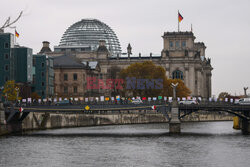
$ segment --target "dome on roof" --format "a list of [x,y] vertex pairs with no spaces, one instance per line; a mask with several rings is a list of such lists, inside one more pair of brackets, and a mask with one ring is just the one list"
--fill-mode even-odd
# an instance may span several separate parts
[[121,49],[119,41],[116,35],[112,29],[109,26],[102,22],[96,19],[83,19],[80,21],[75,23],[68,28],[63,35],[60,42],[59,46],[60,48],[67,47],[88,47],[92,49],[90,50],[95,50],[98,48],[100,39],[101,40],[105,40],[107,49],[112,53],[110,54],[116,54],[121,53]]

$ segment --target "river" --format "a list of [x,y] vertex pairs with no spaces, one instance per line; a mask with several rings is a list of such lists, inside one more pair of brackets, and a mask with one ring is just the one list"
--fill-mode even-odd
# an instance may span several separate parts
[[243,136],[240,131],[232,129],[233,122],[208,122],[182,123],[182,133],[179,135],[168,135],[168,124],[147,124],[127,125],[105,126],[87,127],[49,130],[32,132],[24,135],[20,135],[0,137],[0,167],[30,167],[60,167],[64,166],[71,167],[77,166],[82,167],[87,167],[91,166],[98,167],[111,167],[115,166],[120,167],[143,166],[147,167],[160,166],[164,167],[169,166],[223,166],[230,167],[249,166],[250,148],[250,136]]

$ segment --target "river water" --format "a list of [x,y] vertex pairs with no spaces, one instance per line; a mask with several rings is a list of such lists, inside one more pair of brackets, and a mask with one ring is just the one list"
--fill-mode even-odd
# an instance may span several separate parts
[[73,166],[85,167],[92,166],[97,167],[130,166],[145,166],[149,167],[156,166],[213,166],[224,166],[229,167],[250,166],[249,157],[250,159],[250,136],[243,136],[240,131],[232,129],[233,122],[208,122],[182,123],[182,133],[179,135],[168,135],[168,124],[151,124],[104,126],[73,128],[52,130],[38,131],[20,136],[0,137],[0,167],[10,167],[14,166],[21,167],[25,167],[29,166],[36,167],[60,167],[65,166],[69,167]]

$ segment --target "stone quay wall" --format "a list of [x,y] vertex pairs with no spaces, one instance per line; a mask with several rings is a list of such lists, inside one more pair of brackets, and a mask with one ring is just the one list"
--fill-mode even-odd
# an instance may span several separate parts
[[[110,114],[97,114],[75,113],[45,113],[41,112],[31,113],[26,117],[20,125],[21,128],[14,128],[23,131],[36,130],[45,129],[63,128],[74,127],[93,126],[108,125],[112,125],[133,124],[156,123],[167,123],[168,119],[162,114],[158,113],[153,113],[152,111],[147,113],[132,113]],[[195,121],[193,122],[204,121],[229,121],[233,120],[233,116],[228,114],[215,112],[211,113],[205,112],[196,112],[198,113],[193,113],[184,117],[181,121],[184,122]],[[7,134],[13,132],[13,126],[8,125],[0,124],[0,135]],[[18,126],[18,125],[14,125],[14,127]]]

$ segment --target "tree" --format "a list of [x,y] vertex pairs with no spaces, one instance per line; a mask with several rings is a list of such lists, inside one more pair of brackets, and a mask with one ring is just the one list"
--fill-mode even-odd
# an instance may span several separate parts
[[164,94],[165,96],[169,96],[172,97],[173,95],[173,89],[171,85],[172,83],[176,84],[178,81],[178,85],[176,91],[176,96],[179,97],[186,97],[190,95],[191,93],[191,91],[185,86],[184,82],[180,79],[168,79],[168,86],[167,84],[165,89],[164,87],[164,92],[165,90]]
[[[6,82],[4,86],[3,94],[6,95],[7,95],[9,101],[15,101],[17,98],[17,92],[16,87],[17,87],[14,80],[10,80]],[[19,91],[19,88],[18,89]]]
[[37,92],[32,92],[31,94],[31,98],[34,99],[39,100],[37,99],[41,99],[41,95],[40,97]]
[[[177,96],[180,97],[185,97],[189,96],[191,92],[190,91],[184,84],[182,80],[178,79],[168,79],[166,76],[166,72],[164,68],[160,66],[155,65],[152,61],[146,61],[142,63],[135,63],[120,71],[120,77],[125,81],[123,86],[126,90],[121,91],[122,95],[124,95],[128,92],[134,96],[143,96],[150,97],[155,96],[153,97],[160,96],[173,96],[173,90],[170,83],[174,83],[178,82],[179,84],[177,87]],[[126,89],[128,85],[129,80],[127,79],[129,78],[136,78],[137,85],[134,89]],[[147,86],[147,82],[153,81],[152,80],[156,81],[156,79],[158,83],[157,85],[155,81],[155,86],[154,88]],[[138,89],[138,81],[143,81],[143,86],[141,87],[145,89]]]
[[220,99],[225,100],[223,99],[230,97],[228,96],[232,96],[227,92],[221,92],[218,97],[218,99]]

